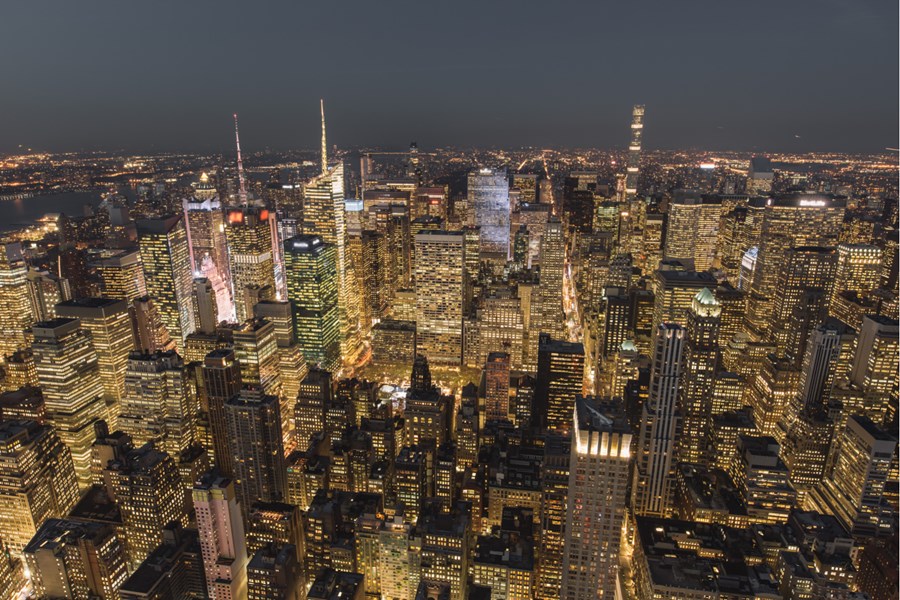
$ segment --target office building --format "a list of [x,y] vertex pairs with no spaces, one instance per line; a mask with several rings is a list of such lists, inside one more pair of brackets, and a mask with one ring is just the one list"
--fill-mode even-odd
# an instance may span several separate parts
[[583,344],[552,339],[549,335],[542,333],[539,340],[538,363],[534,401],[534,415],[541,425],[552,431],[563,433],[571,430],[571,417],[574,407],[575,397],[583,392],[584,366],[584,349]]
[[22,251],[21,245],[17,243],[0,244],[0,356],[5,357],[28,346],[28,331],[35,320],[31,305],[29,301],[27,277],[28,269]]
[[214,464],[220,473],[228,477],[233,473],[233,456],[230,447],[226,424],[225,404],[240,392],[242,384],[240,366],[232,349],[218,349],[209,353],[205,358],[201,369],[206,399],[206,408],[213,445]]
[[121,300],[128,302],[136,298],[146,296],[147,291],[140,251],[136,250],[123,250],[110,256],[99,259],[96,264],[96,268],[101,280],[101,288],[104,297]]
[[247,555],[241,511],[232,480],[209,472],[193,488],[193,501],[195,509],[208,596],[212,600],[235,600],[247,597]]
[[275,232],[273,223],[275,216],[267,209],[254,206],[244,206],[227,209],[225,217],[225,236],[227,243],[236,319],[240,324],[253,316],[253,307],[258,301],[275,298],[277,290],[275,278],[275,262],[273,238]]
[[437,364],[458,365],[462,363],[463,341],[463,304],[465,284],[465,258],[463,233],[434,230],[425,230],[415,235],[416,258],[415,269],[415,297],[418,352],[426,356],[430,362]]
[[468,173],[468,207],[474,214],[474,225],[480,228],[480,253],[501,255],[503,262],[508,258],[509,252],[510,224],[510,206],[508,177],[506,172],[484,168]]

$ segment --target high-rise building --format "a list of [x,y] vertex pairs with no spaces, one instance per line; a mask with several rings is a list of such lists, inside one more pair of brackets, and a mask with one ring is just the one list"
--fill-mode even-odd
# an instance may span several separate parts
[[162,322],[175,342],[177,348],[182,351],[184,339],[195,330],[192,299],[193,274],[190,263],[190,252],[186,228],[181,214],[167,217],[137,220],[137,227],[141,257],[147,292],[159,312]]
[[485,394],[485,419],[490,420],[509,420],[511,411],[509,406],[510,392],[510,355],[503,352],[493,352],[488,355],[484,368]]
[[574,406],[575,396],[583,392],[584,368],[584,348],[581,343],[569,342],[552,339],[549,334],[542,333],[539,340],[538,363],[534,401],[534,418],[547,429],[560,433],[570,431],[572,424],[571,416]]
[[284,251],[287,277],[287,288],[288,300],[291,304],[294,323],[294,334],[308,363],[321,365],[324,369],[335,370],[340,365],[341,355],[340,338],[341,334],[336,271],[337,266],[335,246],[324,242],[322,236],[300,235],[285,241]]
[[206,173],[202,173],[194,189],[193,195],[184,199],[183,204],[189,237],[192,269],[196,272],[200,271],[205,258],[209,258],[219,274],[225,280],[229,279],[229,268],[225,232],[225,221],[221,203],[216,190]]
[[[163,529],[174,520],[186,526],[185,497],[177,463],[167,454],[157,449],[150,443],[137,448],[123,447],[114,451],[114,458],[100,466],[103,480],[109,486],[107,491],[120,508],[130,564],[133,570],[163,541]],[[98,438],[98,444],[104,443],[104,439]]]
[[127,356],[127,369],[125,377],[125,391],[120,408],[119,427],[129,435],[137,447],[152,441],[175,460],[195,442],[199,405],[193,385],[192,375],[181,359],[174,351],[151,353],[134,352]]
[[645,111],[644,105],[635,105],[632,112],[631,135],[626,171],[625,186],[625,192],[629,201],[637,195],[638,182],[640,165],[644,111]]
[[17,243],[0,244],[0,356],[5,362],[5,357],[28,346],[28,330],[35,321],[27,290],[27,277],[28,269],[22,253],[21,245]]
[[870,418],[878,423],[886,416],[888,399],[892,392],[896,393],[897,385],[898,359],[900,361],[900,328],[896,319],[878,315],[866,315],[863,319],[849,376],[851,382],[860,388],[863,393],[870,411]]
[[632,490],[632,505],[635,514],[640,515],[665,517],[671,513],[674,487],[674,455],[676,446],[677,404],[682,366],[682,358],[686,330],[677,324],[663,323],[657,326],[652,359],[651,375],[648,400],[644,403],[636,456],[636,465]]
[[699,272],[707,271],[714,265],[719,225],[722,208],[722,202],[720,196],[706,195],[677,189],[669,206],[665,241],[664,258],[669,259],[690,260],[693,264],[693,269]]
[[217,303],[212,284],[208,277],[196,277],[193,282],[193,293],[192,297],[194,310],[195,320],[197,327],[197,332],[208,335],[214,334],[218,323],[217,312],[218,314]]
[[147,291],[140,250],[124,250],[110,256],[99,259],[96,264],[101,281],[101,287],[104,297],[128,301],[147,295]]
[[61,303],[56,306],[57,317],[79,319],[82,327],[90,333],[94,349],[97,355],[99,371],[107,404],[115,405],[110,409],[111,425],[116,428],[115,419],[118,415],[118,406],[122,400],[128,356],[133,346],[133,331],[126,301],[107,298],[82,298]]
[[862,296],[866,296],[879,287],[882,267],[882,256],[881,249],[873,245],[842,243],[837,246],[837,262],[834,280],[834,294],[843,291],[852,291]]
[[333,396],[333,389],[331,373],[317,368],[311,368],[301,383],[295,406],[295,420],[296,442],[301,451],[305,451],[314,435],[325,430],[325,413],[326,407],[331,405]]
[[271,545],[256,551],[247,566],[248,600],[303,600],[301,567],[298,562],[296,548],[292,545],[281,546]]
[[800,359],[805,348],[805,339],[808,331],[819,323],[827,313],[831,289],[833,285],[837,255],[833,247],[796,246],[785,251],[778,279],[778,292],[772,304],[773,310],[769,328],[776,346],[776,352],[780,355],[788,355],[796,360]]
[[119,589],[127,578],[127,560],[123,540],[120,540],[115,530],[109,525],[70,519],[49,519],[42,525],[23,552],[31,576],[31,583],[38,597],[65,599],[93,598],[111,600],[119,598]]
[[146,296],[133,299],[130,312],[132,319],[132,325],[134,333],[135,348],[143,352],[176,350],[176,345],[164,323],[159,310],[153,300]]
[[509,186],[507,172],[483,168],[470,172],[468,176],[468,207],[474,214],[474,224],[480,228],[480,252],[500,255],[504,261],[509,257],[510,215]]
[[211,472],[203,477],[194,487],[193,498],[209,597],[212,600],[239,600],[247,598],[247,580],[246,573],[247,555],[241,510],[235,491],[233,481]]
[[233,462],[233,469],[236,491],[243,510],[247,513],[254,502],[273,502],[282,500],[284,496],[286,471],[279,401],[277,397],[263,394],[258,388],[246,388],[225,403],[226,431]]
[[232,477],[234,461],[227,432],[225,404],[240,392],[242,384],[240,367],[232,349],[217,349],[207,355],[201,368],[213,446],[213,455],[216,468],[222,474],[228,477]]
[[712,398],[718,362],[718,333],[721,311],[720,305],[713,294],[708,288],[703,288],[694,298],[687,318],[686,339],[684,346],[684,362],[679,402],[683,420],[681,438],[678,450],[680,460],[684,462],[698,462],[704,454],[705,434],[710,424],[712,413]]
[[548,334],[558,339],[564,339],[567,335],[565,312],[563,304],[565,300],[563,292],[566,248],[564,230],[561,222],[552,216],[542,237],[540,245],[540,293],[542,310],[539,331]]
[[273,251],[274,215],[268,209],[252,206],[245,206],[228,209],[225,218],[225,237],[227,242],[236,318],[239,323],[253,317],[253,306],[260,300],[275,298],[277,290],[275,278],[275,263]]
[[50,426],[31,421],[3,420],[0,424],[0,537],[13,553],[19,554],[37,530],[48,518],[63,517],[75,506],[79,497],[78,488],[70,452]]
[[31,310],[36,321],[48,320],[56,317],[56,304],[71,299],[71,289],[67,280],[49,272],[35,269],[29,269],[27,275],[27,286]]
[[427,357],[430,362],[437,364],[459,365],[462,361],[463,341],[463,304],[465,285],[465,257],[463,233],[437,230],[423,230],[415,236],[416,257],[415,272],[417,344],[419,352]]
[[893,510],[884,497],[890,465],[897,445],[896,438],[876,426],[867,416],[851,416],[840,436],[837,453],[831,472],[827,475],[821,487],[815,490],[812,500],[819,509],[836,516],[853,535],[863,537],[876,537],[887,534],[891,528],[895,515]]
[[60,318],[35,324],[33,350],[39,383],[42,390],[49,423],[54,426],[57,434],[71,452],[79,487],[86,488],[90,483],[90,448],[94,438],[94,422],[108,418],[107,406],[103,398],[103,386],[97,356],[88,330],[80,326],[79,319]]
[[571,444],[561,592],[560,599],[616,598],[620,545],[627,504],[628,479],[630,470],[632,436],[626,423],[620,401],[600,401],[579,396],[575,402]]
[[750,303],[748,307],[748,323],[759,334],[766,333],[775,301],[779,294],[778,279],[788,251],[792,248],[802,246],[834,246],[837,242],[843,224],[846,202],[842,199],[812,194],[795,194],[767,199],[763,214],[756,264],[752,277]]
[[676,270],[657,270],[655,277],[653,323],[654,328],[663,323],[673,323],[685,327],[687,323],[687,316],[691,309],[695,295],[704,288],[712,290],[716,288],[716,280],[711,274],[703,272]]
[[176,524],[172,524],[164,529],[164,540],[128,578],[119,590],[120,600],[147,600],[151,598],[182,598],[186,600],[203,600],[209,598],[204,571],[198,533],[196,529],[184,529]]

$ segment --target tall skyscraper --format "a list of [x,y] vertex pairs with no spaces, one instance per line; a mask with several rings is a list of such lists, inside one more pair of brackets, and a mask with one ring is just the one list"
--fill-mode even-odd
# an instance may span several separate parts
[[510,355],[503,352],[491,352],[488,356],[484,368],[485,392],[485,419],[490,420],[509,420],[511,411],[509,406],[510,386]]
[[539,328],[540,332],[547,333],[558,339],[567,339],[566,319],[563,304],[565,300],[563,291],[566,249],[564,230],[561,222],[553,216],[547,224],[540,243],[540,292],[542,313]]
[[834,278],[837,255],[833,247],[798,246],[790,249],[785,252],[778,279],[778,293],[774,300],[770,329],[778,355],[786,355],[798,361],[802,356],[808,331],[819,323],[827,313]]
[[202,173],[191,197],[184,199],[183,203],[191,257],[191,265],[193,273],[209,279],[216,295],[217,321],[230,321],[235,318],[231,286],[231,276],[225,229],[224,213],[216,190],[206,173]]
[[677,324],[663,323],[657,326],[655,340],[648,399],[644,404],[637,450],[632,491],[632,506],[636,515],[666,517],[671,514],[674,488],[674,456],[676,444],[677,402],[682,365],[682,356],[686,330]]
[[340,329],[336,253],[335,246],[324,242],[322,237],[314,235],[299,235],[285,241],[285,260],[287,276],[288,300],[291,304],[294,323],[294,333],[308,363],[317,364],[328,370],[336,370],[340,364]]
[[228,436],[226,421],[225,404],[240,392],[242,384],[240,367],[232,349],[218,349],[211,352],[206,356],[201,370],[203,379],[213,444],[213,453],[216,469],[228,478],[233,475],[233,457]]
[[25,561],[32,576],[31,583],[38,597],[66,599],[89,598],[112,599],[119,597],[119,589],[127,578],[127,559],[124,544],[111,525],[68,519],[49,519],[41,527],[23,551]]
[[79,487],[86,488],[90,483],[90,448],[94,438],[94,423],[109,416],[103,397],[103,385],[96,353],[89,332],[81,327],[78,319],[59,318],[35,324],[33,350],[38,379],[44,398],[48,420],[55,428],[57,434],[71,452]]
[[637,192],[640,164],[643,126],[644,112],[644,105],[635,105],[632,112],[631,135],[626,171],[625,188],[626,196],[629,202],[636,196]]
[[576,395],[583,393],[584,367],[584,348],[581,343],[567,342],[551,338],[548,334],[541,333],[539,343],[536,385],[534,397],[534,419],[547,429],[561,433],[570,431],[572,424],[572,413]]
[[242,516],[233,481],[211,472],[198,481],[193,490],[193,499],[200,539],[200,543],[209,596],[213,600],[239,600],[247,598],[247,580],[246,575],[247,555]]
[[234,298],[236,319],[240,323],[253,316],[253,306],[260,300],[275,298],[277,290],[275,278],[275,262],[273,252],[273,241],[274,229],[272,223],[274,216],[268,209],[255,206],[243,206],[226,210],[225,229]]
[[3,420],[0,424],[0,537],[13,553],[19,554],[38,529],[48,519],[65,517],[78,501],[79,492],[70,450],[61,442],[51,426],[32,421]]
[[713,389],[718,361],[718,333],[721,311],[720,305],[711,291],[704,287],[693,299],[692,306],[687,318],[686,339],[684,346],[684,363],[679,402],[684,419],[678,452],[681,462],[699,462],[705,453],[704,442],[711,422]]
[[195,442],[199,403],[195,394],[190,372],[180,357],[173,351],[167,352],[145,353],[134,352],[127,356],[127,369],[125,377],[125,391],[121,405],[120,428],[131,437],[135,445],[139,446],[152,441],[175,460]]
[[27,275],[28,269],[23,256],[20,243],[0,244],[0,357],[5,361],[5,357],[28,346],[27,336],[28,330],[35,320],[27,291]]
[[459,365],[462,360],[463,333],[462,329],[465,280],[465,257],[463,233],[437,230],[424,230],[415,235],[416,255],[415,288],[417,339],[418,351],[435,364]]
[[876,315],[866,315],[863,320],[850,373],[850,379],[863,393],[873,421],[879,422],[885,418],[887,411],[887,404],[892,392],[896,393],[897,383],[898,361],[900,357],[900,332],[897,319]]
[[575,402],[569,469],[568,493],[562,575],[561,598],[575,600],[586,598],[616,598],[620,545],[627,504],[628,477],[630,470],[632,436],[626,423],[620,401],[603,402],[579,396]]
[[474,216],[474,225],[480,228],[480,251],[484,253],[498,254],[504,262],[509,257],[510,215],[509,186],[507,172],[483,168],[468,173],[468,205]]
[[136,250],[124,250],[110,256],[99,259],[95,265],[101,279],[101,287],[104,297],[128,301],[147,295],[147,291],[140,251]]
[[244,388],[239,394],[226,402],[225,409],[227,439],[231,450],[236,491],[243,510],[246,515],[254,502],[273,502],[282,500],[284,496],[286,472],[285,468],[280,405],[277,397],[263,394],[259,389]]
[[707,195],[681,190],[676,190],[672,201],[669,206],[665,240],[664,257],[668,259],[686,259],[693,262],[693,269],[700,272],[706,271],[713,266],[716,256],[716,246],[722,206],[721,198],[717,196]]
[[193,276],[190,263],[190,254],[186,228],[181,214],[166,217],[137,220],[137,228],[141,255],[147,292],[159,312],[162,322],[175,342],[177,350],[183,351],[184,339],[195,330],[192,299]]

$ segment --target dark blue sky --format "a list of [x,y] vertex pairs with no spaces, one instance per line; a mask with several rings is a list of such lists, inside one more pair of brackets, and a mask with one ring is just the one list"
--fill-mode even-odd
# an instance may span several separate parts
[[825,150],[875,152],[898,143],[898,4],[896,0],[793,0],[742,2],[730,0],[479,2],[397,1],[196,1],[25,0],[5,3],[0,20],[0,54],[3,58],[0,98],[0,152],[14,151],[20,143],[38,149],[229,150],[232,112],[239,112],[245,149],[315,147],[318,142],[318,97],[325,97],[330,141],[341,146],[374,145],[401,147],[416,139],[423,149],[446,144],[623,147],[627,142],[631,104],[646,103],[645,147],[759,150]]

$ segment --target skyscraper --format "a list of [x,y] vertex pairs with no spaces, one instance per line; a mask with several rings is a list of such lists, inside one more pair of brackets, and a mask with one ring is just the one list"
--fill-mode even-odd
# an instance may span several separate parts
[[462,360],[463,334],[462,330],[465,277],[465,257],[463,233],[437,230],[424,230],[415,235],[416,255],[415,288],[417,337],[418,351],[435,364],[459,365]]
[[5,361],[5,357],[27,346],[27,333],[34,321],[34,318],[27,291],[27,269],[20,243],[0,244],[0,358]]
[[291,304],[294,326],[294,333],[308,363],[317,364],[328,370],[336,370],[340,364],[340,331],[336,253],[335,246],[324,242],[322,237],[313,235],[299,235],[285,241],[285,257],[288,300]]
[[720,197],[711,195],[703,196],[682,190],[675,190],[673,201],[669,204],[665,243],[664,257],[668,259],[686,259],[692,261],[694,270],[702,272],[712,267],[716,257],[716,247],[720,218],[722,210],[722,202]]
[[566,249],[564,231],[562,224],[557,218],[552,216],[540,241],[540,292],[542,313],[539,328],[540,332],[547,333],[558,339],[565,339],[567,335],[565,314],[563,306],[565,300],[563,292]]
[[175,342],[177,348],[182,352],[184,339],[195,330],[193,307],[191,299],[193,276],[190,263],[190,253],[185,225],[181,214],[166,217],[137,220],[137,227],[141,256],[147,292],[159,312],[162,322]]
[[679,402],[684,419],[678,452],[680,460],[684,462],[699,462],[705,453],[703,445],[711,422],[713,389],[718,361],[718,332],[721,307],[711,291],[704,287],[693,299],[692,306],[687,318],[686,339],[684,346],[684,363]]
[[233,457],[228,436],[226,421],[225,404],[239,393],[242,384],[240,366],[236,360],[233,349],[218,349],[211,352],[206,356],[201,370],[204,384],[211,432],[213,440],[213,452],[216,469],[223,475],[231,478],[233,471]]
[[663,323],[658,325],[654,342],[649,396],[643,407],[632,490],[632,506],[636,515],[666,517],[671,513],[674,487],[674,457],[676,441],[675,437],[678,417],[677,412],[677,401],[682,364],[682,356],[686,330],[677,324]]
[[128,301],[147,295],[147,291],[140,251],[136,250],[124,250],[110,256],[99,259],[96,267],[101,279],[101,287],[104,297]]
[[225,403],[225,410],[227,438],[234,462],[233,467],[236,491],[243,510],[246,515],[254,502],[273,502],[282,500],[284,496],[286,475],[280,409],[278,397],[263,394],[259,389],[245,388]]
[[260,300],[276,298],[275,263],[273,253],[273,241],[274,229],[271,222],[275,216],[268,209],[254,206],[242,206],[227,210],[225,221],[225,237],[227,241],[229,261],[237,322],[242,322],[253,316],[253,305]]
[[58,318],[53,320],[35,324],[33,350],[39,383],[43,393],[48,419],[63,442],[71,451],[79,487],[86,488],[90,483],[90,448],[94,438],[94,423],[109,416],[103,397],[103,386],[97,356],[89,332],[81,327],[78,319]]
[[509,186],[507,172],[483,168],[468,173],[468,206],[474,213],[474,225],[481,228],[480,251],[484,253],[497,254],[503,261],[507,260],[509,253],[510,217]]
[[636,196],[637,192],[640,165],[644,110],[644,105],[635,105],[632,112],[631,135],[626,171],[625,190],[627,200],[630,201]]
[[560,433],[570,431],[575,397],[583,392],[584,368],[584,348],[581,343],[569,342],[554,339],[545,333],[540,334],[536,383],[534,398],[534,418],[547,429]]
[[485,392],[485,419],[490,420],[508,420],[510,416],[509,398],[510,384],[510,355],[503,352],[491,352],[488,356],[484,368]]
[[0,538],[15,554],[19,554],[45,520],[56,517],[61,518],[68,514],[78,501],[79,493],[70,451],[61,441],[51,426],[31,421],[4,420],[0,424]]
[[193,488],[193,497],[208,592],[211,600],[239,600],[247,598],[247,581],[246,574],[247,552],[240,506],[236,496],[233,480],[211,473],[206,474]]
[[115,428],[123,393],[128,355],[133,346],[133,331],[126,301],[107,298],[82,298],[61,303],[56,306],[57,317],[79,319],[82,327],[90,333],[93,346],[97,355],[99,371],[106,401],[110,408],[111,427]]
[[579,396],[575,401],[569,469],[568,493],[562,577],[561,598],[576,600],[584,598],[615,598],[618,573],[620,544],[627,503],[628,478],[630,470],[632,436],[626,423],[621,405],[611,401],[603,402]]

